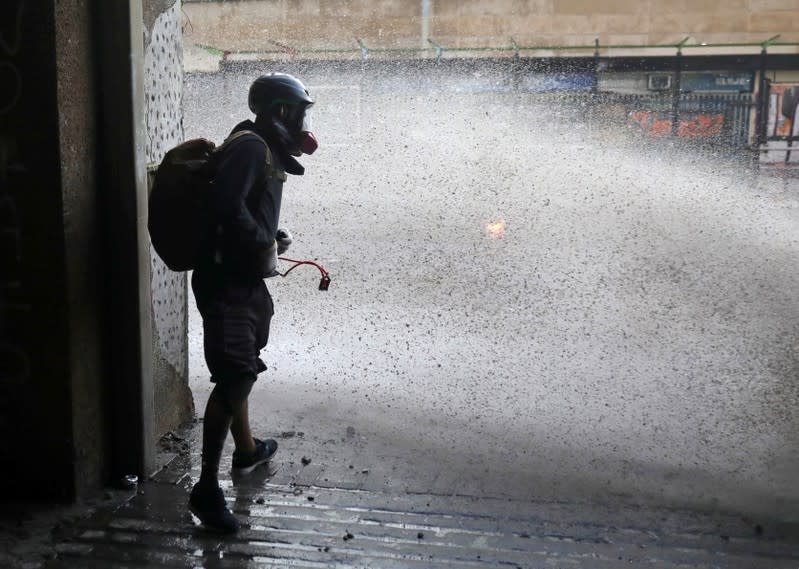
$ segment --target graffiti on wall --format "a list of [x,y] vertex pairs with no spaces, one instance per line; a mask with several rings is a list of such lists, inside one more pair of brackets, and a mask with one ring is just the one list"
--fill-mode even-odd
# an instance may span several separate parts
[[[681,115],[678,121],[676,133],[680,137],[686,138],[715,137],[721,135],[726,116],[722,113],[705,113],[699,112],[686,115]],[[670,136],[672,132],[672,119],[667,113],[652,111],[634,111],[629,116],[629,122],[644,133],[653,136]]]
[[25,382],[30,376],[30,358],[24,347],[10,333],[8,323],[18,321],[20,317],[31,310],[31,306],[24,299],[21,275],[23,257],[22,246],[22,233],[17,204],[10,190],[10,180],[12,176],[25,173],[25,168],[19,157],[16,135],[5,127],[4,117],[10,116],[16,111],[23,94],[23,79],[16,59],[23,44],[22,19],[26,1],[22,0],[10,7],[14,17],[5,20],[12,25],[10,30],[0,28],[0,377],[5,384]]

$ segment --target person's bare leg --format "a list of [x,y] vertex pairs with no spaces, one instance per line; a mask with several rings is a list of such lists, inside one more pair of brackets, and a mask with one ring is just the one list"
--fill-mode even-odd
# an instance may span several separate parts
[[203,420],[202,460],[201,473],[199,482],[205,488],[218,486],[218,474],[221,457],[226,437],[231,424],[231,416],[225,404],[221,401],[218,389],[214,389],[211,393],[207,403]]
[[240,523],[227,506],[223,492],[219,486],[218,476],[220,460],[231,422],[231,409],[217,384],[210,394],[204,415],[203,430],[202,461],[200,480],[192,488],[189,499],[189,509],[209,529],[226,533],[234,533],[240,529]]
[[234,411],[230,427],[230,431],[233,437],[237,451],[248,454],[254,453],[256,449],[249,422],[248,409],[248,399],[245,399]]

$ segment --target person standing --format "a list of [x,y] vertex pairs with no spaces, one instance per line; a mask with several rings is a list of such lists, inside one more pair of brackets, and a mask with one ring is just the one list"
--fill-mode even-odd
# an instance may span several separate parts
[[216,171],[210,200],[214,218],[214,229],[190,282],[203,323],[204,353],[214,386],[205,408],[202,438],[202,462],[200,478],[190,492],[189,507],[207,529],[228,533],[236,532],[241,524],[228,507],[218,481],[219,466],[228,430],[236,443],[232,459],[233,474],[245,474],[271,459],[279,447],[274,439],[256,439],[249,428],[248,397],[258,375],[267,369],[259,354],[267,344],[274,305],[264,279],[275,275],[277,258],[291,243],[291,233],[278,227],[284,183],[289,175],[303,175],[304,169],[295,157],[314,152],[319,145],[309,126],[308,109],[315,103],[303,83],[294,76],[281,73],[269,73],[256,78],[249,89],[248,104],[256,119],[240,122],[216,153]]

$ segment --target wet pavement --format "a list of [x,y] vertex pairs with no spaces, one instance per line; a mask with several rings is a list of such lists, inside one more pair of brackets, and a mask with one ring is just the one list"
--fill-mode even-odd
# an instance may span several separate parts
[[[627,500],[643,505],[693,508],[799,522],[799,383],[795,380],[799,362],[799,179],[770,179],[747,166],[678,140],[647,141],[629,130],[624,109],[596,108],[556,95],[492,90],[492,75],[476,64],[471,75],[420,77],[394,61],[382,72],[327,69],[321,62],[302,74],[317,102],[311,114],[321,145],[315,155],[301,158],[307,172],[286,182],[280,222],[295,235],[289,257],[318,260],[333,276],[329,292],[318,291],[319,273],[309,266],[268,281],[276,306],[269,346],[262,354],[269,368],[253,389],[251,419],[258,433],[300,429],[312,443],[334,445],[351,426],[364,457],[389,456],[398,469],[397,479],[421,492],[445,493],[454,482],[468,493],[528,500]],[[186,134],[221,140],[232,125],[248,115],[245,93],[253,77],[275,68],[265,62],[229,72],[186,77]],[[201,410],[208,385],[196,312],[190,309],[191,382]]]
[[[307,81],[318,100],[314,126],[323,146],[304,162],[307,175],[288,180],[281,221],[295,236],[290,256],[319,260],[333,275],[329,292],[317,291],[319,275],[307,267],[269,283],[277,306],[264,373],[252,391],[250,415],[256,436],[276,436],[282,446],[271,470],[224,483],[227,496],[246,529],[233,539],[210,536],[196,526],[184,505],[197,472],[198,426],[171,444],[175,456],[164,470],[115,508],[102,508],[94,518],[73,518],[58,529],[57,557],[47,567],[597,567],[799,568],[799,437],[797,368],[799,327],[799,197],[797,179],[773,179],[668,140],[654,145],[623,132],[616,116],[586,118],[586,108],[522,94],[405,88],[400,68],[385,77],[343,76],[320,70]],[[247,116],[245,91],[258,69],[186,78],[186,134],[221,140],[232,125]],[[191,386],[200,411],[209,391],[196,310],[190,307]]]
[[167,465],[114,506],[101,507],[92,517],[61,526],[52,550],[55,557],[42,565],[48,569],[71,568],[184,567],[199,568],[314,567],[379,569],[443,567],[454,568],[509,567],[514,568],[572,568],[671,567],[735,569],[792,568],[799,566],[799,536],[790,536],[788,526],[769,526],[741,517],[615,504],[523,500],[485,494],[466,495],[469,484],[450,483],[450,493],[420,492],[407,487],[415,481],[397,475],[403,468],[393,459],[346,453],[341,456],[309,441],[305,433],[287,432],[279,434],[281,449],[273,462],[242,478],[230,476],[228,452],[222,483],[233,511],[244,522],[242,531],[232,538],[203,531],[185,507],[189,489],[198,472],[198,425],[184,435],[192,452],[160,455]]

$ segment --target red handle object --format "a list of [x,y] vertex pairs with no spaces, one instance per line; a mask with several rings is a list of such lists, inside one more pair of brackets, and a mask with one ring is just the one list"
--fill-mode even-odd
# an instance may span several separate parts
[[320,272],[322,276],[320,281],[319,288],[320,291],[328,291],[331,281],[331,279],[327,271],[322,266],[315,262],[308,260],[298,260],[281,257],[277,257],[280,260],[292,263],[294,265],[283,273],[277,272],[282,277],[286,277],[292,270],[301,265],[311,265],[317,268]]

